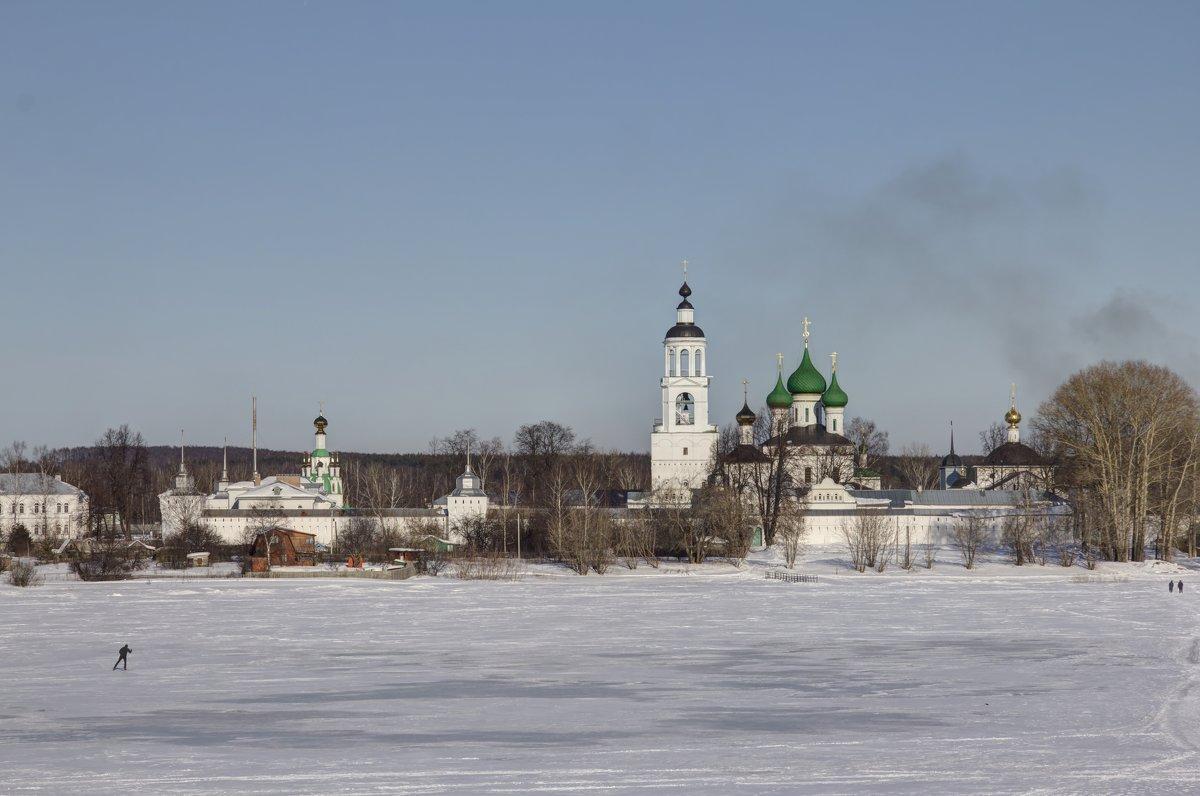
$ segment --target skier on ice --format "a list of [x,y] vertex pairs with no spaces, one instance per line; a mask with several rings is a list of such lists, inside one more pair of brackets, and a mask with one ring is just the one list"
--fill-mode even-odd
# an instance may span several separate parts
[[119,649],[119,658],[113,667],[115,671],[118,665],[123,666],[123,670],[127,670],[127,656],[133,650],[126,644]]

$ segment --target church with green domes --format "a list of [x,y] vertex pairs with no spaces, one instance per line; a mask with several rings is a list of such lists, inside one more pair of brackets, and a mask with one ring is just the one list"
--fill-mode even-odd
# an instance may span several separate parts
[[[810,322],[806,317],[803,322],[804,347],[799,365],[784,381],[783,354],[777,355],[778,365],[776,383],[765,399],[770,415],[762,425],[746,401],[736,418],[739,429],[739,445],[724,457],[725,466],[751,466],[765,464],[777,456],[781,441],[788,450],[787,462],[789,479],[794,486],[817,484],[827,478],[837,483],[871,489],[879,487],[878,474],[856,468],[856,453],[853,442],[845,436],[845,411],[850,399],[839,382],[837,354],[832,352],[830,376],[828,382],[813,361],[810,351]],[[756,427],[759,435],[766,439],[756,440]]]

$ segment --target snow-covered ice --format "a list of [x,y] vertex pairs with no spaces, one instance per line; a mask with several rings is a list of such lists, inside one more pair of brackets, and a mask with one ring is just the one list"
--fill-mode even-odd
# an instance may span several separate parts
[[[137,581],[92,585],[52,580],[33,590],[1,586],[0,791],[182,793],[399,793],[677,790],[686,793],[1000,793],[1191,792],[1200,787],[1200,674],[1200,579],[1183,596],[1167,594],[1165,577],[1146,567],[1121,583],[1076,583],[1077,569],[991,567],[976,575],[942,564],[934,574],[840,575],[814,564],[818,585],[767,581],[760,567],[739,572],[723,565],[596,576],[527,577],[519,582],[260,580]],[[109,670],[125,641],[133,648],[128,673]]]

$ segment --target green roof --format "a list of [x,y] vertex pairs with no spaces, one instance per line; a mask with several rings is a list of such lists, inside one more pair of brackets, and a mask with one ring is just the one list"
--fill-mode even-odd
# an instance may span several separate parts
[[777,383],[775,387],[767,397],[766,401],[768,406],[774,409],[780,409],[791,408],[793,401],[792,396],[785,387],[782,378],[781,373],[777,378]]
[[825,379],[813,364],[809,352],[806,346],[800,366],[790,377],[787,383],[787,389],[793,394],[823,394],[826,389]]
[[836,372],[833,372],[829,386],[822,396],[822,402],[825,407],[830,408],[842,408],[846,406],[848,402],[848,396],[842,389],[838,383]]

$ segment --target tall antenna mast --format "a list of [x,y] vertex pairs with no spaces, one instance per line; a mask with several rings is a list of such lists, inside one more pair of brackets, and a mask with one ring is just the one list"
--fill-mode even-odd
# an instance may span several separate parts
[[259,485],[261,480],[257,468],[257,400],[256,396],[252,396],[252,466],[253,472],[252,477],[255,485]]

